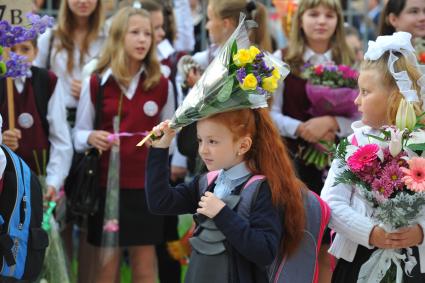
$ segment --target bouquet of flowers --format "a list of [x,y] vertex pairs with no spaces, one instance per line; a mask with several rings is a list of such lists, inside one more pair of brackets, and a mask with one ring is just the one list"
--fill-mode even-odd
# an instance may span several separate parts
[[[425,131],[417,127],[413,127],[415,120],[401,113],[400,108],[408,107],[408,102],[402,101],[397,118],[397,127],[391,126],[382,127],[379,135],[367,135],[370,139],[363,144],[358,142],[355,137],[351,142],[346,139],[342,140],[337,149],[335,156],[340,163],[340,168],[344,168],[341,173],[336,176],[336,184],[342,183],[354,186],[370,205],[375,209],[373,215],[375,221],[387,231],[391,231],[414,224],[422,215],[425,203]],[[405,270],[408,275],[417,262],[412,256],[411,249],[407,247],[405,255],[400,249],[379,249],[375,251],[367,262],[361,267],[358,282],[383,282],[401,282],[402,272],[400,261],[405,261]],[[409,113],[414,113],[411,108]]]
[[[306,64],[302,73],[302,77],[308,80],[306,87],[307,96],[311,103],[311,107],[308,112],[315,117],[328,115],[335,116],[343,116],[348,118],[352,118],[358,115],[357,107],[355,106],[354,101],[358,94],[357,83],[358,72],[346,65],[337,65],[331,64],[321,65],[316,65]],[[330,165],[330,158],[328,152],[329,145],[325,143],[319,143],[308,147],[304,152],[302,156],[307,165],[312,164],[321,170]]]
[[[183,102],[176,111],[171,121],[170,126],[175,129],[186,126],[201,119],[218,113],[246,108],[261,108],[268,107],[268,100],[278,86],[278,81],[286,76],[289,72],[287,65],[270,54],[261,51],[254,46],[250,46],[247,29],[255,25],[252,21],[244,21],[244,17],[242,17],[238,26],[230,37],[220,50],[214,59],[206,69],[201,77],[188,94]],[[154,137],[152,132],[137,145],[140,146],[148,139]]]
[[9,48],[19,43],[35,38],[39,34],[44,33],[47,28],[54,26],[54,18],[47,16],[40,17],[39,15],[28,13],[26,16],[29,22],[28,26],[14,26],[4,20],[0,21],[0,77],[14,77],[27,76],[30,65],[26,60],[26,57],[18,55],[12,52],[8,52],[8,54],[3,54],[3,47]]

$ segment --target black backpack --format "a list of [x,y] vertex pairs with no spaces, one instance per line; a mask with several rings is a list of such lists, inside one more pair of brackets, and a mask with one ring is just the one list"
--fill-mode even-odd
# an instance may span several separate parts
[[48,235],[41,227],[43,215],[43,204],[41,184],[35,174],[31,171],[26,163],[11,150],[7,147],[1,144],[1,148],[5,154],[7,163],[3,176],[3,188],[0,197],[0,283],[9,278],[32,281],[36,280],[41,270],[44,259],[45,251],[48,245]]

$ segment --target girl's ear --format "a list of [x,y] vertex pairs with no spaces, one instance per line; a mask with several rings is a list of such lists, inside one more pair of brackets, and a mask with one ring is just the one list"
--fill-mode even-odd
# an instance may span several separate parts
[[396,29],[397,29],[398,22],[398,18],[394,13],[390,13],[387,17],[386,22],[392,26]]
[[242,155],[248,152],[250,149],[252,145],[252,141],[251,137],[245,136],[247,137],[242,137],[239,142],[240,142],[239,146],[239,150],[238,152]]

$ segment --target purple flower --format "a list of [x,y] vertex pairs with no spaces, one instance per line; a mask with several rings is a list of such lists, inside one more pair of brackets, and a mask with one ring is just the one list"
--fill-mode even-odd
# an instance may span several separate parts
[[236,75],[238,82],[242,84],[244,79],[246,76],[246,71],[244,67],[239,68],[236,72]]
[[29,76],[29,69],[31,65],[28,61],[27,63],[27,59],[25,56],[21,56],[12,52],[9,53],[10,58],[7,62],[6,60],[6,65],[7,71],[5,75],[7,77],[14,77],[14,78],[18,77]]
[[372,190],[376,191],[383,195],[385,198],[389,198],[394,191],[395,188],[393,187],[391,182],[389,182],[389,180],[385,178],[379,178],[381,179],[376,178],[372,183]]
[[398,165],[393,163],[389,163],[384,169],[382,174],[382,178],[386,180],[386,182],[390,183],[391,184],[393,188],[402,189],[404,184],[403,180],[402,182],[402,177],[404,176],[401,170]]

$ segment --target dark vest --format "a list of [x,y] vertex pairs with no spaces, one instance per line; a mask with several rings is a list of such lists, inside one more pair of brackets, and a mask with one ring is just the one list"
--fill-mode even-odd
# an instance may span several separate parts
[[[26,78],[24,88],[20,95],[14,85],[15,126],[21,131],[22,137],[19,141],[19,146],[16,152],[29,166],[36,174],[44,174],[47,165],[50,145],[48,138],[48,131],[43,126],[43,122],[46,118],[41,116],[35,96],[38,95],[43,95],[34,93],[34,84],[32,80],[34,77],[38,77],[39,68],[32,68],[33,78]],[[9,130],[7,96],[4,86],[1,91],[0,107],[0,111],[4,121],[3,130]],[[45,83],[45,90],[47,93],[47,98],[50,98],[56,86],[57,78],[52,72],[48,72],[49,81]],[[32,126],[28,128],[23,128],[19,121],[29,121],[21,118],[26,116],[27,117],[32,117]],[[48,103],[48,99],[43,103]],[[44,105],[45,109],[47,109],[47,105]],[[19,118],[23,113],[24,115]]]
[[[147,91],[143,90],[142,86],[144,79],[144,75],[142,75],[134,96],[130,101],[124,94],[122,100],[121,121],[119,131],[133,133],[149,131],[160,122],[160,114],[167,101],[168,93],[168,80],[162,77],[156,86]],[[120,140],[120,187],[128,189],[139,189],[144,188],[145,176],[145,162],[147,155],[147,146],[135,147],[141,138],[140,134],[132,137],[122,137]],[[114,78],[111,75],[103,87],[104,94],[102,105],[102,118],[99,129],[113,133],[113,117],[117,115],[121,91],[120,87]],[[110,150],[102,153],[100,160],[100,187],[106,187],[109,162],[109,158]],[[91,92],[91,101],[95,105],[97,89],[98,84],[95,76],[92,76],[90,84]],[[157,106],[156,113],[151,112],[151,116],[146,115],[145,110],[149,106]]]

